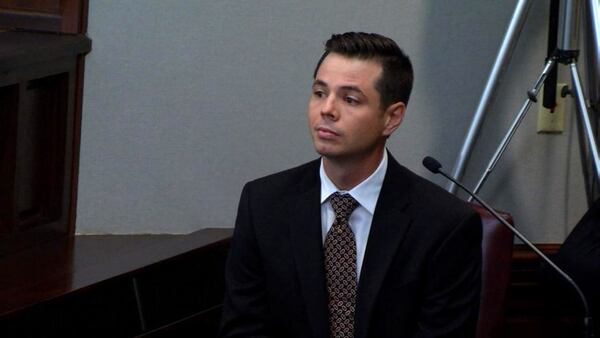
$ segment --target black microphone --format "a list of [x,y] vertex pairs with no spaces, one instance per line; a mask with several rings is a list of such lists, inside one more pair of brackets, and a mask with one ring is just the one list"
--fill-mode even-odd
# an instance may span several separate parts
[[585,314],[584,317],[584,326],[585,330],[584,335],[587,338],[593,338],[593,324],[587,300],[585,296],[579,287],[572,278],[555,264],[523,235],[478,196],[467,188],[461,183],[441,170],[442,166],[437,160],[427,155],[422,162],[425,167],[434,174],[440,174],[461,188],[471,196],[497,219],[508,228],[522,241],[557,272],[560,275],[576,290],[583,304]]

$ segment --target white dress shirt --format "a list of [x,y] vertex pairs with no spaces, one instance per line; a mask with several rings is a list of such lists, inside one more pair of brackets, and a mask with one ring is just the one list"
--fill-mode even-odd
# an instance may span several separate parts
[[335,214],[328,199],[334,193],[338,191],[341,193],[349,193],[359,204],[350,217],[349,224],[355,236],[357,253],[357,278],[360,278],[361,269],[373,216],[388,164],[387,151],[384,150],[384,154],[380,163],[376,170],[366,179],[350,190],[346,191],[338,189],[326,174],[323,165],[323,160],[321,160],[320,170],[321,190],[321,219],[322,237],[324,242],[327,233],[331,227],[335,218]]

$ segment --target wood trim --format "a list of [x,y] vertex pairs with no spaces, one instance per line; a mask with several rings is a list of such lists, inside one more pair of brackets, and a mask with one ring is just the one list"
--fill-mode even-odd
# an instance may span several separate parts
[[0,9],[0,27],[7,28],[17,28],[38,31],[60,32],[62,21],[62,16],[55,14],[37,12],[24,12],[4,9]]
[[63,18],[61,28],[61,32],[74,34],[79,33],[87,33],[88,0],[73,1],[71,0],[61,0],[61,8],[62,12],[61,15]]
[[[515,244],[513,251],[513,261],[535,261],[540,259],[535,252],[530,249],[527,245],[523,244]],[[560,249],[561,243],[538,243],[534,244],[541,252],[549,256],[554,255]]]
[[72,148],[71,165],[71,174],[70,191],[64,193],[69,195],[68,218],[68,234],[74,234],[76,229],[78,186],[80,153],[81,131],[82,111],[84,79],[85,59],[84,56],[78,56],[75,74],[75,96],[72,133],[73,131],[71,150]]
[[58,7],[50,10],[41,3],[30,0],[22,0],[25,6],[4,5],[0,5],[0,27],[5,28],[72,34],[87,33],[88,0],[60,0]]

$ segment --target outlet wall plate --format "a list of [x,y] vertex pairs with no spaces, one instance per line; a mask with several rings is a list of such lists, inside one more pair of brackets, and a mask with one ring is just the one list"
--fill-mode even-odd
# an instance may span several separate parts
[[540,95],[537,104],[538,108],[537,131],[539,133],[561,133],[564,131],[565,117],[565,107],[566,99],[560,95],[562,88],[567,85],[564,83],[557,83],[556,96],[556,107],[552,110],[548,109],[543,106],[543,101]]

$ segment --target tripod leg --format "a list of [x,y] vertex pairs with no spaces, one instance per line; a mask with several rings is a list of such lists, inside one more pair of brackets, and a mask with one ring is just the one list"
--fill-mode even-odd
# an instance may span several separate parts
[[[547,76],[556,65],[556,60],[552,58],[546,62],[545,67],[532,88],[528,93],[528,98],[523,105],[500,144],[489,163],[487,168],[484,172],[473,191],[477,194],[491,173],[506,149],[508,145],[522,121],[531,106],[532,102],[535,102],[538,93]],[[471,201],[472,197],[467,200]]]
[[588,144],[588,148],[592,158],[592,162],[597,180],[600,180],[600,158],[589,114],[579,75],[577,68],[576,62],[571,62],[569,66],[571,72],[573,85],[573,93],[576,99],[576,104],[579,120],[582,125],[582,130],[585,134]]
[[[452,173],[453,178],[459,179],[463,176],[465,167],[471,153],[489,105],[493,98],[502,73],[506,67],[518,40],[521,31],[524,25],[531,3],[529,0],[519,0],[516,6],[502,43],[477,108],[466,137],[464,141]],[[451,182],[447,189],[450,193],[456,193],[458,187]]]

